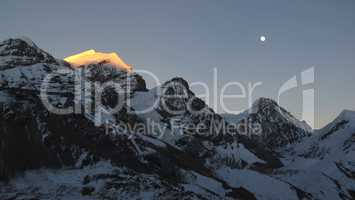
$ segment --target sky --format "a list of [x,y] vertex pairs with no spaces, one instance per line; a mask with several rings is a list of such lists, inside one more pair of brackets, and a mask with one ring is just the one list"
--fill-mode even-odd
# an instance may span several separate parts
[[[123,59],[137,70],[147,70],[155,74],[161,82],[180,76],[192,83],[200,82],[207,83],[211,97],[205,101],[219,112],[225,112],[218,100],[222,90],[229,82],[239,82],[239,86],[233,85],[225,90],[226,94],[251,93],[247,86],[261,82],[252,92],[252,100],[262,97],[277,98],[279,89],[286,81],[295,76],[300,80],[301,72],[314,67],[314,83],[305,86],[301,85],[295,89],[283,93],[280,99],[280,104],[299,118],[302,118],[303,90],[315,89],[315,128],[321,127],[331,121],[344,109],[355,110],[355,93],[354,88],[355,66],[355,0],[300,0],[296,1],[274,0],[178,0],[123,1],[117,0],[87,1],[48,1],[0,0],[0,40],[23,36],[29,37],[40,47],[58,58],[63,58],[90,49],[106,52],[118,52]],[[229,99],[224,102],[228,108],[237,112],[248,107],[250,101],[242,95],[238,98]],[[205,93],[203,87],[194,85],[192,89],[199,95]],[[144,74],[150,87],[154,87],[153,79]],[[261,36],[267,37],[264,42],[260,41]],[[215,93],[218,99],[212,98]],[[244,87],[244,92],[240,86]]]

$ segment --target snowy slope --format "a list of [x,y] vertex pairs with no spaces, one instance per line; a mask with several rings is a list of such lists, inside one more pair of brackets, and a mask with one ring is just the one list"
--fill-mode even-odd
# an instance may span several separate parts
[[355,112],[345,110],[332,122],[325,127],[315,132],[314,135],[303,142],[293,146],[283,152],[285,167],[278,172],[277,176],[284,180],[292,183],[302,189],[313,194],[320,199],[354,199],[355,183]]

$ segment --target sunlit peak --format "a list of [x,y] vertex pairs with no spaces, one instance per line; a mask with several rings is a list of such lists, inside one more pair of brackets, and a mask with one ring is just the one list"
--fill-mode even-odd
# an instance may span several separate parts
[[125,63],[116,53],[112,52],[113,53],[108,53],[96,52],[95,50],[91,49],[78,54],[67,57],[64,60],[69,63],[74,67],[78,67],[83,66],[90,64],[96,64],[104,62],[112,65],[119,69],[124,70],[130,72],[132,71],[132,66]]

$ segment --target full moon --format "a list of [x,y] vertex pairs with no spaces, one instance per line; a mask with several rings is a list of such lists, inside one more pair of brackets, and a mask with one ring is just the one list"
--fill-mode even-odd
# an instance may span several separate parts
[[266,37],[264,36],[260,36],[260,40],[261,42],[265,42],[266,41]]

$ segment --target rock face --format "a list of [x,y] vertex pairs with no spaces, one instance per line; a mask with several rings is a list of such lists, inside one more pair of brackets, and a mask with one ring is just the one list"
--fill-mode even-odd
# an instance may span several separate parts
[[[152,89],[147,89],[143,78],[138,74],[119,69],[106,62],[95,63],[76,68],[63,61],[58,60],[41,50],[29,40],[11,39],[0,43],[0,124],[0,199],[175,199],[325,199],[323,193],[334,199],[350,198],[354,193],[353,175],[354,169],[352,163],[354,136],[352,114],[346,113],[335,122],[327,127],[318,134],[310,136],[308,128],[271,100],[262,99],[253,105],[254,113],[246,116],[254,123],[262,123],[263,133],[257,137],[249,137],[236,128],[226,129],[230,123],[210,108],[190,90],[188,82],[181,78],[173,78],[162,85]],[[297,159],[315,159],[326,160],[326,166],[331,166],[335,173],[326,176],[320,175],[311,180],[305,179],[316,167],[311,170],[297,168],[296,177],[291,169],[298,166]],[[319,178],[325,179],[318,188],[305,186],[304,180],[315,181]],[[343,156],[341,161],[329,158]],[[261,140],[262,137],[269,137],[274,140]],[[334,151],[335,146],[343,150]],[[319,173],[327,172],[324,168]],[[121,105],[115,110],[117,104]]]
[[17,66],[26,66],[31,65],[37,63],[50,63],[52,64],[58,62],[51,55],[40,49],[31,41],[25,38],[21,39],[9,39],[4,41],[0,43],[0,54],[1,58],[0,65],[0,69],[5,69]]
[[262,144],[266,147],[272,150],[276,150],[280,148],[286,147],[288,145],[300,142],[306,137],[310,136],[312,131],[311,127],[304,122],[300,121],[294,117],[287,111],[283,108],[279,106],[276,102],[271,99],[265,98],[260,98],[253,104],[252,108],[243,113],[236,123],[241,124],[242,130],[244,134],[248,135],[252,138],[257,142]]

